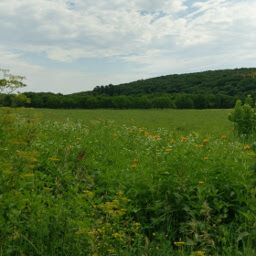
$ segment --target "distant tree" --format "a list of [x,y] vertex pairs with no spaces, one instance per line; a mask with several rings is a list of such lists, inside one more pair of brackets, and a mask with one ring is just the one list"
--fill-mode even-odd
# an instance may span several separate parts
[[156,97],[152,99],[152,107],[158,109],[170,108],[174,108],[174,102],[169,98],[171,97],[167,97],[163,96],[161,97]]
[[129,97],[124,95],[119,95],[121,96],[114,96],[112,99],[113,106],[114,108],[123,109],[127,109],[131,107],[131,103]]
[[194,107],[192,97],[191,95],[182,94],[184,95],[180,95],[176,96],[175,100],[175,104],[177,109],[193,109]]

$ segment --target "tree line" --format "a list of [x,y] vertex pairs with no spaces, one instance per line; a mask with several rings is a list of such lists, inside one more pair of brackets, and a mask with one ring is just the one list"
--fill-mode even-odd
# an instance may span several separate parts
[[50,93],[40,93],[28,92],[23,94],[31,101],[25,102],[11,94],[4,94],[0,95],[0,102],[2,106],[17,107],[25,106],[27,107],[42,108],[65,109],[95,109],[100,108],[123,109],[163,109],[167,108],[186,109],[197,109],[220,108],[233,108],[237,100],[239,99],[243,100],[243,97],[233,97],[228,95],[220,94],[215,95],[213,94],[165,94],[161,95],[157,94],[152,94],[132,96],[122,95],[110,96],[105,94],[99,95],[66,95]]
[[[166,108],[187,109],[229,108],[233,108],[237,99],[243,102],[249,93],[254,100],[256,97],[256,78],[254,78],[256,72],[256,68],[244,68],[242,69],[208,71],[177,75],[170,75],[123,84],[118,85],[96,86],[92,91],[76,93],[67,95],[42,92],[38,93],[34,92],[26,92],[21,95],[30,100],[24,101],[21,96],[17,98],[17,95],[10,93],[0,93],[0,106],[7,106],[18,107],[22,106],[38,108],[75,109],[75,108],[84,109],[108,108],[115,109],[162,109]],[[1,81],[3,88],[7,81],[11,82],[8,76]]]

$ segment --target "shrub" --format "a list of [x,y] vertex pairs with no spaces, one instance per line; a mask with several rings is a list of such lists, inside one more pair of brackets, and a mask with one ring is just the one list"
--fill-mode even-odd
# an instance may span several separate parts
[[228,117],[230,121],[234,123],[234,129],[236,134],[240,136],[245,136],[247,137],[255,132],[256,126],[256,120],[255,109],[251,107],[252,103],[252,99],[251,99],[250,95],[248,95],[244,105],[240,100],[237,100],[234,110],[232,113],[230,113]]

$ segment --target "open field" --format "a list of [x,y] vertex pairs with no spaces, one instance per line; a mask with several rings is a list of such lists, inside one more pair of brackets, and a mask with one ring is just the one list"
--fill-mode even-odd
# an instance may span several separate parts
[[38,109],[45,116],[43,118],[60,121],[66,121],[67,119],[73,122],[79,121],[87,124],[94,120],[98,120],[100,118],[114,120],[117,124],[134,125],[143,128],[143,127],[153,131],[159,128],[163,128],[171,130],[176,129],[186,134],[193,131],[205,134],[220,136],[224,134],[232,135],[232,126],[227,117],[231,110],[227,109],[223,110],[218,109],[206,110],[136,110],[66,110]]
[[255,153],[250,147],[248,142],[239,140],[232,135],[232,127],[227,118],[228,110],[165,110],[161,111],[123,110],[18,110],[2,109],[0,132],[0,255],[91,255],[95,256],[110,255],[181,255],[185,256],[208,255],[256,255],[255,246],[256,239],[255,170]]

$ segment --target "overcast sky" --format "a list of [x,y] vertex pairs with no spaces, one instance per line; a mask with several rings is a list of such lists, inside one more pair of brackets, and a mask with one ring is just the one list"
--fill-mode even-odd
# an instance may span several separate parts
[[25,76],[27,86],[25,91],[49,91],[63,94],[91,90],[98,85],[116,84],[168,74],[185,73],[219,69],[246,67],[256,67],[256,0],[250,0],[83,0],[0,0],[0,68],[8,68],[12,74]]

